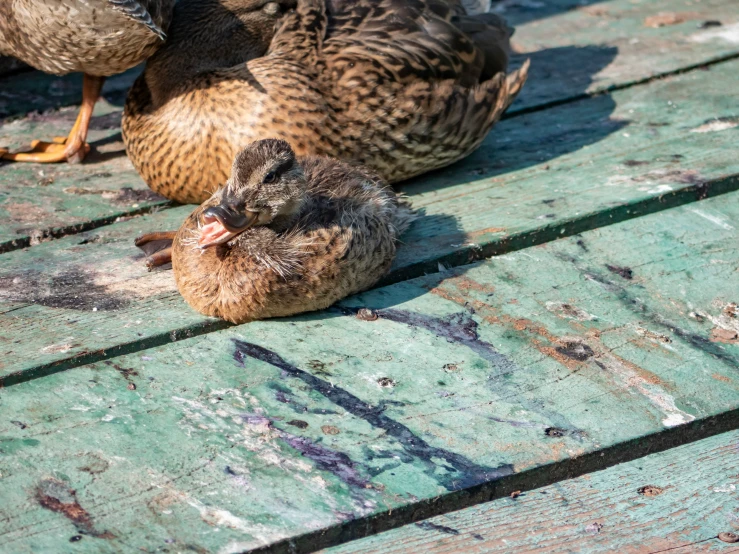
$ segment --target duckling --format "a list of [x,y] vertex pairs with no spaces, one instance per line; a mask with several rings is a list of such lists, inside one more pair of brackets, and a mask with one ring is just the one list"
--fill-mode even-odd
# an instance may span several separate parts
[[324,157],[299,157],[285,140],[267,139],[252,143],[237,155],[227,182],[188,217],[175,236],[172,252],[173,272],[178,289],[189,305],[205,315],[219,317],[234,323],[289,315],[326,308],[343,297],[369,288],[387,273],[395,256],[397,239],[416,217],[407,203],[401,199],[371,170]]
[[32,152],[9,154],[6,149],[0,149],[3,159],[32,162],[82,161],[89,149],[86,139],[93,108],[100,94],[105,77],[122,72],[144,61],[163,43],[175,0],[2,0],[0,4],[0,54],[13,56],[42,71],[59,75],[75,72],[84,72],[82,105],[76,121],[68,136],[54,138],[52,142],[32,141]]
[[[528,64],[506,76],[511,31],[496,14],[471,14],[464,5],[486,4],[484,0],[297,0],[296,9],[282,16],[290,2],[258,0],[179,0],[167,44],[152,57],[127,97],[122,126],[124,142],[133,164],[154,191],[180,203],[200,203],[227,179],[231,160],[243,146],[261,138],[274,137],[288,141],[299,156],[323,155],[368,166],[389,182],[394,183],[455,162],[476,149],[497,120],[515,98],[526,80]],[[235,14],[231,26],[213,17],[227,7]],[[247,30],[239,36],[233,32],[233,26]]]

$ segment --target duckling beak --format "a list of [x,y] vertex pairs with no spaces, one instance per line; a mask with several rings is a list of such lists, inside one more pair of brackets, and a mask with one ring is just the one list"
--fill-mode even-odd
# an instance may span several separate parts
[[206,209],[201,215],[202,221],[201,234],[198,244],[203,249],[220,244],[225,244],[244,231],[255,224],[259,217],[259,212],[248,210],[245,213],[237,210],[230,206],[220,205]]

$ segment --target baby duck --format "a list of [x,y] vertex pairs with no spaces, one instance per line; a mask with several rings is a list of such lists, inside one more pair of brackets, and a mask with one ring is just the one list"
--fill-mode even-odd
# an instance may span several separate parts
[[398,197],[381,178],[366,168],[349,165],[334,159],[319,157],[298,157],[285,140],[267,139],[252,143],[236,156],[228,181],[188,217],[175,236],[172,248],[172,263],[177,287],[187,302],[200,313],[238,323],[322,309],[349,295],[368,289],[387,273],[395,256],[397,240],[415,218],[409,205]]

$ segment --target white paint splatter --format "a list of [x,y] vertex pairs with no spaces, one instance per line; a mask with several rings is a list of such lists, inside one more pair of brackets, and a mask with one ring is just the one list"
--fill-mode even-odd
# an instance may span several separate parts
[[734,303],[729,303],[721,307],[721,314],[717,317],[707,313],[701,312],[695,312],[700,316],[709,320],[716,327],[728,331],[739,333],[739,317],[733,314],[739,314],[739,307]]
[[634,181],[631,177],[622,175],[610,175],[604,184],[604,186],[608,186],[610,187],[614,186],[633,185]]
[[725,41],[734,44],[739,44],[739,23],[732,24],[717,28],[700,32],[689,37],[689,40],[700,43],[705,43],[717,40]]
[[730,485],[725,485],[713,488],[713,492],[724,493],[735,492],[737,487],[733,484],[728,484]]
[[662,420],[662,424],[666,427],[673,427],[681,425],[691,421],[690,419],[686,419],[683,415],[679,414],[671,414]]
[[202,519],[208,524],[218,526],[224,526],[236,530],[251,534],[253,527],[247,521],[236,516],[227,510],[213,507],[206,506],[201,502],[195,499],[190,498],[186,500],[188,504],[198,510]]
[[53,353],[66,353],[73,348],[71,341],[73,341],[75,337],[68,337],[60,343],[47,346],[41,349],[41,352],[46,354]]
[[734,230],[734,227],[717,215],[707,213],[707,212],[694,208],[690,210],[697,215],[705,219],[726,230]]
[[737,119],[717,119],[699,126],[691,130],[692,133],[705,133],[722,131],[734,128],[739,126],[739,118]]
[[634,389],[648,399],[652,405],[659,409],[665,416],[662,420],[662,424],[667,427],[672,427],[693,421],[696,417],[676,407],[674,398],[665,391],[659,384],[651,382],[628,364],[615,356],[604,353],[602,357],[607,359],[606,368],[622,379],[622,385],[627,389]]
[[673,187],[671,185],[665,184],[661,184],[654,188],[648,190],[647,192],[651,194],[661,194],[673,191]]
[[540,259],[533,255],[529,253],[524,251],[520,251],[519,254],[520,254],[536,261],[540,261]]

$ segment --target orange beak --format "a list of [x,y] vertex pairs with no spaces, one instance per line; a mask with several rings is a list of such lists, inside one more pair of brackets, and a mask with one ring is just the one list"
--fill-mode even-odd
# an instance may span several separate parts
[[221,244],[225,244],[256,223],[260,213],[246,209],[246,213],[240,212],[229,206],[225,206],[219,205],[205,210],[201,216],[202,220],[201,233],[198,243],[201,249]]

